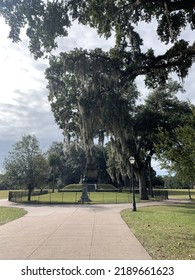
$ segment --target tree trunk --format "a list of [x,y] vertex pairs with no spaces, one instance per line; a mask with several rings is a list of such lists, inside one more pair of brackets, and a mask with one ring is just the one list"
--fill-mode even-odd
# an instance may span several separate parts
[[152,180],[151,165],[151,159],[150,157],[148,164],[149,179],[149,191],[152,198],[154,198],[153,188],[152,184]]
[[52,193],[54,193],[55,187],[55,176],[53,171],[52,182]]
[[190,201],[192,199],[191,195],[190,188],[188,188],[188,193]]
[[148,200],[148,197],[146,185],[145,167],[143,166],[141,167],[137,170],[136,169],[136,174],[138,178],[139,184],[139,190],[140,196],[140,200]]
[[28,187],[28,200],[30,203],[31,200],[32,188],[30,187],[32,186]]

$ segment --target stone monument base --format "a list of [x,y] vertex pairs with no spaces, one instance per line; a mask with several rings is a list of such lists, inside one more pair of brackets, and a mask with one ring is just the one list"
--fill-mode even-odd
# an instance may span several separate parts
[[87,190],[87,186],[84,186],[82,192],[82,194],[79,200],[77,201],[82,203],[89,202],[87,203],[91,202],[91,201],[88,195]]

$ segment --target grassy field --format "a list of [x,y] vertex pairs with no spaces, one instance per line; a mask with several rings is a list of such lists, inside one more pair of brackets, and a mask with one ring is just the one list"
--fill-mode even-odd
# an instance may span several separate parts
[[[189,194],[187,189],[168,189],[168,193],[170,200],[171,198],[180,199],[189,199]],[[192,199],[195,199],[195,189],[190,189],[190,191]]]
[[0,199],[4,199],[8,198],[8,192],[10,191],[6,190],[0,190]]
[[24,209],[17,208],[1,207],[0,208],[0,225],[7,223],[21,217],[27,213]]
[[137,212],[132,212],[128,210],[123,210],[121,213],[122,217],[131,229],[136,236],[140,241],[153,259],[185,259],[183,260],[195,259],[195,204],[190,203],[188,204],[184,204],[164,206],[155,206],[139,208]]

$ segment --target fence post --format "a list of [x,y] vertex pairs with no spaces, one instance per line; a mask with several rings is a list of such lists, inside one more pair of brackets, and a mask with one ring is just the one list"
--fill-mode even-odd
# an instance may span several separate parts
[[8,200],[11,201],[12,201],[12,193],[13,192],[9,191],[8,196]]

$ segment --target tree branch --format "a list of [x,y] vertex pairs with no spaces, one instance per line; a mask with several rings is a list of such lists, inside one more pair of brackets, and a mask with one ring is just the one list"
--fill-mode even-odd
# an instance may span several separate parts
[[140,8],[140,7],[145,5],[148,4],[159,6],[159,7],[164,8],[165,2],[167,6],[169,11],[171,12],[174,11],[182,10],[182,9],[186,10],[190,10],[194,8],[195,6],[195,0],[180,0],[172,2],[173,1],[167,0],[159,0],[155,1],[149,0],[134,0],[133,3],[133,8],[136,9]]
[[[147,61],[147,57],[146,56],[145,60],[146,61],[142,60],[142,65],[136,65],[133,70],[130,64],[126,70],[125,70],[121,72],[124,77],[129,76],[133,79],[134,79],[139,75],[144,75],[148,73],[152,70],[163,69],[168,69],[168,68],[184,66],[185,68],[185,63],[186,59],[190,62],[195,56],[195,44],[194,44],[183,51],[182,49],[179,56],[178,53],[174,53],[171,55],[169,51],[167,51],[164,55],[160,55],[151,59]],[[186,65],[186,69],[188,69],[190,65]]]

